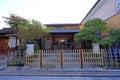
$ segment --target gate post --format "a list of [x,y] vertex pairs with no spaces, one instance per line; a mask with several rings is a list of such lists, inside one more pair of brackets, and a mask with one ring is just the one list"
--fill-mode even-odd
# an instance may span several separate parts
[[80,52],[80,59],[81,63],[80,61],[81,65],[81,68],[83,68],[84,62],[83,64],[84,58],[83,59],[84,55],[83,57],[84,53],[83,55],[83,49],[81,49]]
[[27,55],[25,50],[25,66],[28,66],[28,62],[29,58],[28,59]]
[[103,50],[101,48],[100,54],[101,56],[100,57],[102,58],[102,62],[100,63],[102,63],[102,67],[105,67],[104,61],[104,57]]
[[43,59],[42,60],[43,56],[43,50],[40,50],[39,55],[40,53],[40,65],[42,69],[43,65],[42,61]]
[[23,54],[24,61],[24,65],[27,66],[26,62],[27,63],[26,51],[24,51]]
[[63,68],[64,64],[64,53],[62,49],[60,55],[61,53],[61,68]]

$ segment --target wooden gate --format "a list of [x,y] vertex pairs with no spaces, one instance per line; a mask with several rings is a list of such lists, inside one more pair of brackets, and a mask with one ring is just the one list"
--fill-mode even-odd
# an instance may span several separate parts
[[26,55],[26,66],[39,66],[39,67],[48,69],[49,67],[50,69],[53,68],[60,67],[61,63],[61,59],[60,50],[40,50],[42,51],[37,51],[33,54],[35,55]]
[[75,67],[79,68],[88,67],[100,67],[104,65],[103,62],[103,57],[102,53],[94,53],[91,51],[80,49],[77,49],[73,50],[42,50],[34,53],[34,55],[26,55],[26,66],[36,66],[34,67],[38,66],[42,68],[49,69],[64,68],[68,68]]

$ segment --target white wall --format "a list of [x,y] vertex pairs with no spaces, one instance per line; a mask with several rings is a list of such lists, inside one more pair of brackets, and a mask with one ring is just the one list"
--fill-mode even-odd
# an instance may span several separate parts
[[8,47],[11,48],[15,48],[16,46],[16,37],[9,37],[8,43]]
[[82,23],[83,23],[90,19],[95,18],[100,18],[104,20],[105,20],[118,13],[117,9],[116,8],[116,1],[118,0],[101,0],[96,6],[89,14]]

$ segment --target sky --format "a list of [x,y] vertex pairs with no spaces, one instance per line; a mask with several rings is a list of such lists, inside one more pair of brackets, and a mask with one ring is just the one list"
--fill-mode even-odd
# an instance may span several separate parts
[[9,15],[13,13],[14,14],[18,15],[29,20],[32,19],[38,20],[39,21],[43,24],[56,24],[73,23],[80,23],[82,20],[93,6],[96,2],[98,0],[0,0],[0,29],[2,29],[4,27],[10,27],[5,23],[4,22],[5,18],[4,20],[3,16],[5,17],[9,17]]

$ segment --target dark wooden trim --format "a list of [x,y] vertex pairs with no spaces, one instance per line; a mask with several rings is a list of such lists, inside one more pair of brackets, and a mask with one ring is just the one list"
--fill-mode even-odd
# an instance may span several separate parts
[[81,68],[83,68],[83,66],[84,62],[83,64],[84,59],[83,56],[84,58],[83,54],[84,56],[83,52],[84,54],[83,49],[81,49],[80,52],[80,56],[81,64]]
[[43,66],[42,60],[43,56],[43,50],[41,50],[40,53],[40,63],[41,69]]
[[74,36],[73,32],[71,35],[71,33],[67,34],[59,33],[61,34],[52,34],[50,35],[54,38],[62,38],[73,37]]
[[63,58],[64,54],[63,50],[61,50],[61,67],[62,69],[64,65],[63,61],[64,63],[64,56]]

